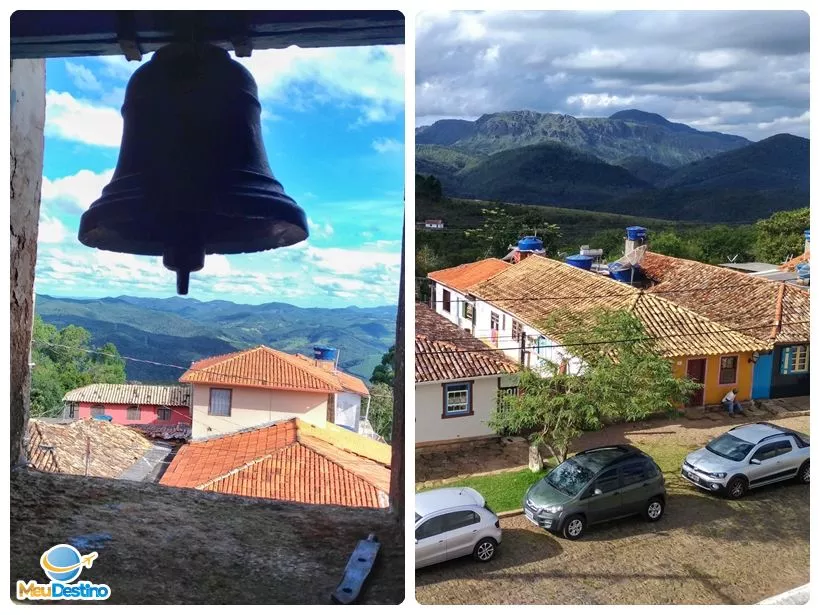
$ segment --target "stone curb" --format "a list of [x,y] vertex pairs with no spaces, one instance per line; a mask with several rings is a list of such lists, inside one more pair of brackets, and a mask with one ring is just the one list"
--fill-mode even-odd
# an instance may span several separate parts
[[803,605],[808,603],[810,598],[809,589],[809,584],[806,584],[783,593],[766,599],[758,603],[761,605],[773,604],[784,605]]
[[499,518],[506,518],[515,516],[523,514],[523,508],[519,508],[498,513],[495,515]]

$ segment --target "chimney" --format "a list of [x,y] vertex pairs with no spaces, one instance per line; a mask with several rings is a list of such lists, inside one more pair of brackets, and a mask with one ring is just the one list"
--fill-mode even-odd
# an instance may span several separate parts
[[624,255],[628,254],[637,248],[646,244],[647,240],[647,233],[646,228],[638,226],[631,226],[626,228],[625,249]]
[[810,251],[810,230],[808,229],[804,231],[804,238],[805,242],[804,249],[804,253],[808,254]]

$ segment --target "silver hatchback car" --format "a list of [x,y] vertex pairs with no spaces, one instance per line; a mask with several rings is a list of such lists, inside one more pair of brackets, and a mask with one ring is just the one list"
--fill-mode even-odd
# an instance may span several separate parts
[[760,422],[736,427],[714,439],[704,447],[687,455],[682,465],[681,476],[691,483],[704,490],[725,494],[734,499],[741,498],[751,489],[781,481],[795,479],[807,485],[810,479],[810,445],[808,436],[767,422]]
[[488,562],[494,557],[502,538],[502,533],[497,516],[488,508],[482,495],[468,486],[430,490],[416,494],[415,525],[415,567],[419,568],[447,560],[469,555],[482,562]]

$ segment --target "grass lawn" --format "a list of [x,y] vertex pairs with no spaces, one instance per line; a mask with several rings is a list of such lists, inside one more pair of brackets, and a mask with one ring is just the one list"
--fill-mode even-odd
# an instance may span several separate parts
[[422,491],[433,488],[467,486],[475,489],[484,496],[488,506],[495,512],[501,512],[521,508],[522,499],[528,488],[547,473],[548,469],[535,473],[527,469],[505,472],[490,475],[467,478],[449,482],[442,482],[432,487],[422,489]]

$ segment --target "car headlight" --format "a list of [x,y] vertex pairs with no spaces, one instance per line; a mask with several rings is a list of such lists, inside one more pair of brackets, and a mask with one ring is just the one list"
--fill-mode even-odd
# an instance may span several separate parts
[[709,476],[715,478],[722,479],[726,477],[728,473],[724,472],[719,472],[715,473],[710,473]]
[[542,511],[552,514],[556,514],[562,512],[564,507],[560,506],[547,506],[542,508]]

